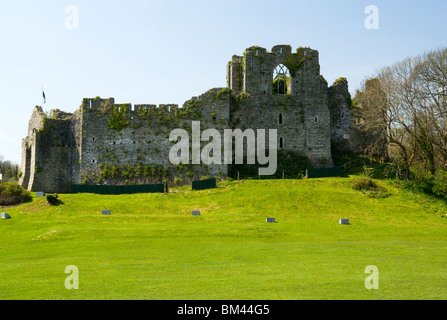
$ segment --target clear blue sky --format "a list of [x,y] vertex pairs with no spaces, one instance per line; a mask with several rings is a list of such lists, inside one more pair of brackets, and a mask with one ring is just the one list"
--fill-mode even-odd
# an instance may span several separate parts
[[[352,95],[364,78],[373,73],[375,69],[424,52],[446,46],[447,38],[447,1],[415,1],[341,0],[337,1],[297,0],[266,1],[262,0],[221,0],[147,1],[138,0],[42,1],[17,1],[0,2],[0,154],[20,165],[21,151],[21,139],[26,136],[28,121],[34,106],[42,104],[42,84],[47,98],[44,110],[57,109],[72,112],[79,108],[83,97],[114,97],[117,103],[147,104],[174,103],[179,104],[212,88],[226,86],[226,65],[234,53],[240,55],[251,45],[258,45],[269,50],[276,44],[290,44],[294,50],[300,46],[307,46],[320,51],[321,73],[330,84],[340,76],[347,77]],[[365,9],[370,4],[379,8],[379,30],[369,30],[364,27]],[[67,29],[64,23],[69,15],[65,10],[71,4],[79,9],[79,30]]]

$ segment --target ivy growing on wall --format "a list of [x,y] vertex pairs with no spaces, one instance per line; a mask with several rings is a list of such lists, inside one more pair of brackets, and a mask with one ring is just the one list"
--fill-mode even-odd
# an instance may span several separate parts
[[109,115],[109,117],[107,127],[114,130],[119,131],[126,127],[130,124],[130,118],[128,115],[128,109],[127,105],[115,105]]
[[312,56],[300,56],[302,55],[288,53],[286,58],[282,61],[285,66],[289,69],[290,73],[292,76],[296,76],[297,73],[299,69],[303,66],[306,61],[310,61],[314,59],[313,58]]
[[192,165],[181,165],[165,167],[161,165],[149,165],[141,163],[137,166],[128,165],[118,166],[120,165],[101,164],[98,165],[99,170],[85,174],[82,180],[82,184],[101,184],[107,182],[109,184],[123,184],[130,185],[156,183],[165,183],[168,181],[175,182],[180,185],[184,183],[190,183],[197,173],[196,168]]

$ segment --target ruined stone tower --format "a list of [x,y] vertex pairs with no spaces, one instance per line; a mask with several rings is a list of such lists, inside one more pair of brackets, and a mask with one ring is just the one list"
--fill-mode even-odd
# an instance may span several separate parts
[[299,48],[293,54],[289,45],[279,45],[272,48],[271,52],[259,47],[251,47],[246,50],[243,56],[233,56],[233,60],[228,65],[227,70],[228,86],[235,94],[242,93],[245,97],[236,110],[232,112],[231,117],[235,126],[243,128],[254,128],[277,129],[279,148],[292,150],[308,157],[313,167],[332,166],[331,154],[330,113],[328,106],[327,83],[320,74],[319,56],[318,51],[307,48]]
[[[243,56],[234,55],[227,66],[227,88],[214,88],[199,96],[186,101],[180,109],[177,105],[144,105],[116,104],[113,98],[104,99],[98,98],[84,99],[79,109],[72,114],[53,109],[47,117],[39,106],[35,107],[29,122],[28,133],[22,144],[22,170],[21,185],[30,190],[39,190],[49,192],[69,192],[72,184],[136,184],[178,180],[190,180],[216,176],[223,177],[228,175],[228,164],[198,165],[172,165],[169,160],[169,152],[173,144],[169,139],[170,132],[177,128],[191,131],[192,121],[200,121],[201,129],[213,128],[223,134],[224,129],[277,129],[278,149],[290,150],[308,158],[313,167],[332,167],[331,144],[337,143],[349,117],[340,114],[340,110],[346,111],[346,101],[339,97],[347,93],[347,85],[331,90],[320,73],[319,56],[318,51],[300,47],[293,54],[290,45],[279,45],[272,48],[271,52],[256,46],[246,49]],[[338,95],[329,103],[329,94],[333,96],[335,91]],[[342,129],[332,130],[334,123]]]

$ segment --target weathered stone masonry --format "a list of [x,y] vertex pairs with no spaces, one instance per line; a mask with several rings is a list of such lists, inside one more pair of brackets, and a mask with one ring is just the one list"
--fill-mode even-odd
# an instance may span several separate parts
[[[47,117],[38,105],[34,108],[29,124],[27,137],[22,141],[22,170],[21,185],[30,190],[40,190],[48,192],[69,192],[71,184],[90,183],[111,184],[153,182],[143,178],[150,172],[164,173],[159,179],[171,179],[175,177],[195,179],[205,176],[228,176],[228,165],[193,165],[186,168],[175,167],[169,163],[169,152],[174,143],[169,141],[169,134],[173,129],[182,128],[191,133],[191,121],[200,121],[202,131],[208,128],[215,128],[223,135],[223,129],[277,129],[279,148],[291,150],[308,157],[314,167],[332,166],[331,143],[340,143],[340,136],[345,128],[349,128],[349,108],[341,96],[348,94],[347,82],[342,88],[337,83],[337,89],[330,89],[320,72],[318,51],[300,47],[293,54],[290,45],[280,45],[272,48],[271,52],[257,46],[246,49],[243,56],[233,56],[227,67],[227,88],[216,88],[189,100],[180,108],[176,105],[142,105],[116,104],[113,98],[104,99],[98,98],[84,99],[79,109],[72,114],[53,109]],[[283,82],[288,92],[279,93],[272,89],[275,71],[279,65],[288,71],[287,80]],[[127,167],[134,170],[125,177],[114,172]],[[335,123],[338,129],[331,128]]]

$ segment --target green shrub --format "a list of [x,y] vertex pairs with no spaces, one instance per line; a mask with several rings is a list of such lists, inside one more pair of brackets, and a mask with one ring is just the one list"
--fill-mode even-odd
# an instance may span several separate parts
[[47,200],[48,203],[52,206],[56,206],[60,204],[61,204],[61,202],[58,198],[58,195],[56,194],[54,195],[48,195],[46,196]]
[[174,185],[179,185],[183,184],[183,179],[181,178],[175,178],[174,181]]
[[22,187],[16,183],[6,182],[1,184],[0,185],[0,205],[14,205],[23,203],[31,201],[32,199],[30,192],[26,190]]
[[364,164],[363,167],[363,174],[365,177],[372,178],[374,174],[374,168],[368,167],[368,166]]
[[432,194],[435,182],[435,177],[431,174],[423,170],[414,168],[410,168],[411,176],[411,180],[409,186],[412,188],[427,194]]
[[387,197],[391,195],[389,191],[385,188],[376,184],[373,180],[365,176],[361,176],[351,181],[351,186],[353,189],[361,191],[366,194],[370,197],[375,198],[383,198]]
[[447,171],[445,170],[440,170],[436,172],[433,182],[433,186],[432,190],[435,195],[441,197],[447,198]]
[[351,187],[356,190],[363,191],[372,191],[377,189],[379,187],[378,186],[374,181],[369,178],[365,176],[361,176],[351,181]]

